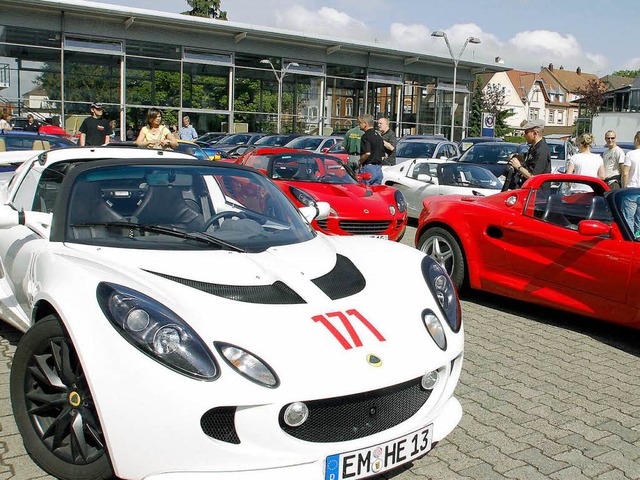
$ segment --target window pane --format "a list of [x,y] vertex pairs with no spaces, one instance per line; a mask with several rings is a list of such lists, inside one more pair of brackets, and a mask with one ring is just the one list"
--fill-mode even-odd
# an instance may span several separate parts
[[126,68],[127,104],[156,106],[179,107],[180,85],[180,63],[178,62],[138,58],[128,58]]
[[183,66],[183,106],[188,108],[228,110],[229,88],[229,67],[201,64],[185,63]]
[[[60,48],[61,44],[61,38],[59,32],[38,29],[38,30],[12,26],[0,26],[0,42],[50,47]],[[51,23],[60,19],[52,16]],[[0,54],[2,54],[1,49]]]
[[120,73],[121,57],[108,55],[91,54],[84,52],[72,52],[66,51],[65,56],[64,70],[65,76],[65,101],[88,102],[119,103],[120,97]]
[[126,47],[126,51],[127,55],[150,57],[165,59],[172,59],[179,60],[182,54],[180,46],[145,42],[127,40]]

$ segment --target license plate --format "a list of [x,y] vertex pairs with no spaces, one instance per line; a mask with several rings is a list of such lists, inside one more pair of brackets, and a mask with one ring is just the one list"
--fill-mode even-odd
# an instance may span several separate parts
[[396,439],[377,445],[354,451],[329,456],[326,460],[326,469],[325,480],[341,480],[346,479],[355,480],[377,475],[425,454],[431,449],[432,441],[432,424],[421,429]]
[[360,235],[360,236],[368,238],[374,238],[388,240],[388,235],[370,235],[366,234],[364,235]]

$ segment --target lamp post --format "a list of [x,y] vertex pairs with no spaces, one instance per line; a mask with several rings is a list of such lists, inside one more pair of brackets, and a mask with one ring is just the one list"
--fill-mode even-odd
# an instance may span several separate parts
[[451,127],[450,140],[454,141],[454,135],[455,119],[454,115],[457,108],[456,99],[457,70],[460,59],[468,43],[479,44],[482,42],[476,37],[468,37],[465,41],[457,57],[454,56],[451,46],[446,33],[443,31],[434,31],[430,36],[444,38],[447,47],[454,65],[453,78],[452,104],[451,109]]
[[278,83],[278,92],[277,115],[277,133],[280,134],[281,130],[282,95],[283,91],[283,79],[285,75],[290,67],[296,67],[300,65],[295,62],[291,62],[287,64],[283,70],[279,74],[270,59],[263,59],[259,61],[262,64],[269,64],[275,76]]

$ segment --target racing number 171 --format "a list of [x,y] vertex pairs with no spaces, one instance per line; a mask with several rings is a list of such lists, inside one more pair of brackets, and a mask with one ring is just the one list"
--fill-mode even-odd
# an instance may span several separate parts
[[[313,321],[320,323],[326,327],[330,332],[346,350],[356,347],[362,347],[362,342],[350,321],[350,317],[354,318],[359,321],[381,342],[386,341],[383,335],[360,313],[356,309],[351,309],[344,312],[332,312],[321,315],[312,316]],[[353,345],[340,333],[329,319],[336,318],[340,320],[346,330],[352,341]]]

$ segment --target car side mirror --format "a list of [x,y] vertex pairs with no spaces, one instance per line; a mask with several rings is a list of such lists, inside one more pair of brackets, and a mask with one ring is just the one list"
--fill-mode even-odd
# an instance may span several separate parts
[[322,149],[322,151],[323,153],[327,153],[328,152],[330,148],[328,147],[326,147]]
[[48,238],[53,214],[49,213],[29,211],[25,212],[19,212],[7,205],[0,206],[0,229],[7,229],[22,225],[23,225],[44,238]]
[[417,180],[423,182],[430,183],[434,180],[433,179],[431,175],[422,173],[423,174],[418,174],[417,179]]
[[314,220],[321,220],[325,219],[329,216],[330,208],[330,204],[327,202],[317,202],[315,205],[302,207],[299,209],[307,221],[310,223]]
[[606,235],[610,233],[611,229],[610,225],[596,220],[584,220],[579,222],[578,227],[578,231],[581,235],[588,236],[595,236]]

